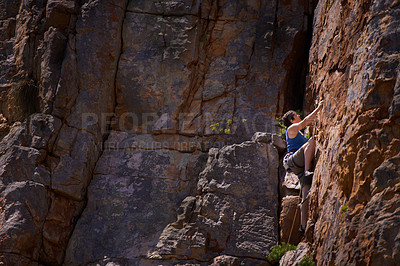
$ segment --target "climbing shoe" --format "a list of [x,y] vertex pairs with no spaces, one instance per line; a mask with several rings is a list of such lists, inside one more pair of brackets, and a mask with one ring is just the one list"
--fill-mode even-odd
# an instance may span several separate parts
[[298,230],[300,234],[304,235],[305,233],[305,228],[301,227],[303,226],[301,224],[299,229],[300,230]]
[[314,172],[306,171],[304,173],[304,177],[307,178],[312,178],[314,174]]

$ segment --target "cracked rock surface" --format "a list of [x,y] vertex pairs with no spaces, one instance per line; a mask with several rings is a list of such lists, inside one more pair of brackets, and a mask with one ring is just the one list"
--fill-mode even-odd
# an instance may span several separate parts
[[[314,252],[317,264],[349,265],[359,263],[374,265],[395,265],[399,259],[399,154],[400,150],[399,1],[360,1],[322,0],[318,1],[250,0],[109,0],[16,0],[0,2],[0,261],[8,265],[102,265],[117,263],[125,265],[192,264],[264,264],[271,247],[279,241],[278,210],[278,153],[284,153],[284,144],[275,134],[275,118],[289,109],[305,109],[305,113],[314,108],[314,100],[325,99],[325,105],[314,128],[320,154],[316,167],[310,202],[311,214],[307,233],[307,252]],[[297,182],[286,180],[286,191],[297,190]],[[292,253],[288,263],[296,260],[300,251]]]

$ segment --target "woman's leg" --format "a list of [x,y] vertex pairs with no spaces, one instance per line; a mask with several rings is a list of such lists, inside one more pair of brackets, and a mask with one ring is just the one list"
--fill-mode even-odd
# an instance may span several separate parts
[[[309,201],[307,198],[311,185],[309,184],[313,181],[307,180],[305,179],[310,177],[308,177],[304,176],[304,182],[307,183],[303,185],[302,190],[302,200],[303,204],[301,206],[301,226],[305,229],[307,224],[309,209]],[[315,153],[315,148],[316,144],[315,140],[311,139],[305,144],[304,151],[304,157],[305,169],[303,170],[307,171],[311,170],[312,161],[314,157]]]
[[315,141],[314,139],[310,139],[304,146],[304,151],[305,171],[309,171],[311,168],[311,164],[314,157],[315,151],[315,145],[316,147]]

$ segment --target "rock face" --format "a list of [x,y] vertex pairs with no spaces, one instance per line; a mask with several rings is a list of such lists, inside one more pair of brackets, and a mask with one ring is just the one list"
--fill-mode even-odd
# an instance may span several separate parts
[[[1,1],[0,6],[0,78],[1,196],[0,220],[1,228],[0,251],[1,261],[31,265],[90,264],[94,260],[106,264],[118,257],[122,264],[129,260],[139,263],[149,251],[165,255],[157,245],[167,226],[175,221],[179,206],[194,196],[200,208],[210,207],[198,188],[199,174],[204,168],[210,147],[220,148],[227,143],[240,143],[251,138],[255,131],[274,131],[274,117],[290,104],[302,105],[296,96],[302,94],[302,82],[291,82],[304,71],[306,42],[311,4],[307,1],[227,1],[199,0],[160,1],[36,0],[32,1]],[[201,224],[200,217],[211,218],[200,212],[192,219],[199,227],[198,232],[222,241],[229,235],[228,243],[215,242],[216,247],[206,245],[195,259],[210,260],[222,249],[234,257],[252,255],[248,261],[261,259],[262,264],[271,245],[277,241],[276,194],[266,206],[254,201],[241,203],[214,193],[215,203],[238,205],[244,207],[234,216],[231,210],[225,219],[240,219],[233,223],[223,223],[223,236],[213,235],[211,228]],[[254,255],[251,244],[236,244],[249,234],[243,229],[254,226]],[[270,144],[253,143],[249,149],[257,154]],[[276,167],[267,159],[271,168],[253,174],[259,177]],[[202,176],[204,185],[215,177],[211,174]],[[272,188],[258,184],[273,195]],[[177,251],[168,251],[171,256],[179,257]],[[264,229],[268,231],[268,237],[261,236]],[[247,203],[259,207],[253,211]],[[218,123],[214,130],[209,126]],[[189,244],[181,239],[182,246]],[[226,226],[232,226],[233,234]],[[300,89],[296,95],[293,88]]]
[[[88,193],[88,204],[77,224],[68,246],[65,263],[69,265],[100,261],[105,257],[114,258],[113,262],[121,262],[121,257],[130,264],[151,264],[153,260],[165,260],[158,263],[168,264],[173,260],[187,260],[208,261],[222,253],[239,257],[249,257],[264,260],[270,249],[277,243],[278,171],[278,154],[276,148],[270,143],[245,142],[238,145],[226,146],[219,150],[214,148],[210,150],[205,168],[201,165],[203,155],[183,154],[176,151],[150,151],[126,150],[124,154],[119,150],[105,151],[98,163]],[[115,140],[129,141],[124,134],[113,132],[108,141]],[[193,181],[187,177],[198,174],[197,191],[193,191],[191,196],[190,186]]]
[[161,235],[155,251],[149,257],[162,258],[174,257],[181,258],[192,258],[202,261],[206,261],[221,253],[234,256],[266,259],[268,253],[277,242],[277,234],[278,224],[277,215],[278,199],[277,195],[278,181],[277,171],[278,155],[276,148],[271,144],[245,142],[238,145],[226,146],[220,150],[214,149],[210,150],[207,164],[204,171],[200,173],[197,186],[198,195],[185,198],[181,205],[177,220],[166,227]]
[[[315,128],[320,150],[311,197],[311,217],[307,234],[318,265],[347,264],[393,265],[399,260],[399,159],[400,150],[399,1],[349,1],[335,0],[305,1],[179,0],[175,1],[93,0],[19,0],[0,2],[0,260],[10,265],[137,264],[157,265],[161,263],[263,264],[270,247],[277,242],[278,152],[283,153],[284,146],[275,135],[259,133],[248,143],[255,131],[275,132],[275,117],[288,109],[301,109],[302,105],[311,110],[316,99],[325,99],[325,104]],[[296,190],[296,182],[286,181],[287,191]],[[313,29],[311,48],[307,47],[312,25]]]
[[[306,33],[306,17],[302,14],[308,7],[301,5],[295,1],[291,5],[284,2],[279,4],[275,1],[151,1],[141,2],[131,1],[128,5],[123,27],[123,51],[120,58],[116,80],[116,111],[117,117],[113,125],[114,129],[137,132],[176,133],[187,136],[201,135],[208,136],[213,133],[209,126],[214,123],[226,124],[227,119],[235,121],[246,118],[252,129],[239,127],[235,122],[232,126],[242,137],[239,142],[250,138],[255,131],[272,131],[271,125],[276,112],[282,110],[290,99],[280,98],[281,92],[287,88],[287,78],[298,70],[285,65],[295,60],[291,49]],[[277,69],[271,72],[269,68]]]
[[318,264],[323,265],[335,264],[340,265],[365,264],[372,265],[396,265],[400,259],[399,247],[400,213],[399,183],[400,121],[399,113],[400,71],[400,37],[398,29],[400,25],[400,6],[398,1],[319,1],[315,13],[313,40],[310,52],[310,80],[309,95],[326,101],[318,120],[318,134],[321,152],[316,168],[311,200],[314,250]]
[[299,204],[301,202],[301,198],[298,196],[287,196],[282,198],[281,204],[280,223],[280,241],[285,243],[289,243],[293,245],[297,245],[301,241],[302,237],[301,233],[298,230],[300,226],[300,220],[301,214]]
[[157,150],[139,150],[125,144],[133,142],[127,133],[112,132],[106,143],[108,146],[113,142],[120,144],[104,151],[95,168],[93,178],[88,189],[88,200],[87,205],[75,228],[70,240],[64,264],[71,265],[99,261],[105,257],[129,259],[133,263],[155,246],[165,225],[174,220],[177,207],[184,197],[190,193],[195,181],[190,177],[198,175],[203,167],[204,154],[199,151],[195,154],[163,149]]

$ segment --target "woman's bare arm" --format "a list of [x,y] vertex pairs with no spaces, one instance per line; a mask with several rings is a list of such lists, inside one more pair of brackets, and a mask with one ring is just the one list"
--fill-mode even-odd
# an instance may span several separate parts
[[322,99],[318,105],[318,106],[314,111],[304,118],[301,122],[292,124],[288,129],[291,133],[291,135],[297,135],[297,132],[302,129],[308,125],[312,123],[312,122],[315,118],[316,114],[322,109],[323,101]]

